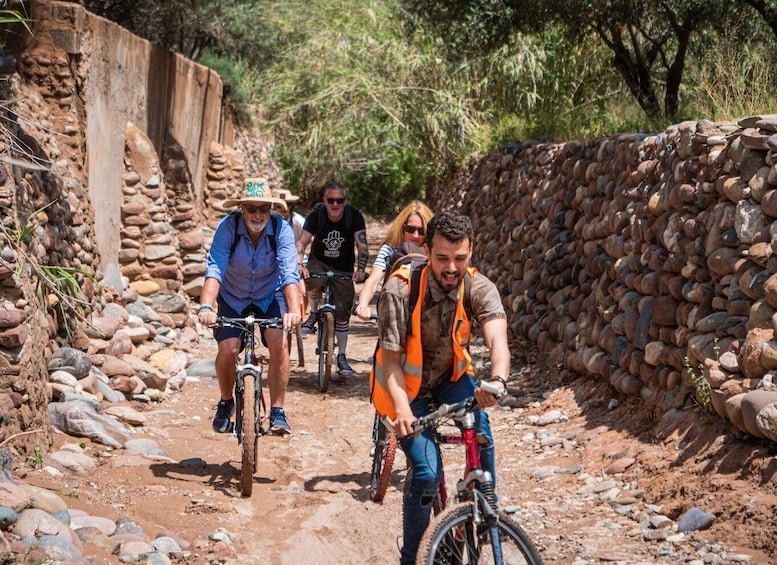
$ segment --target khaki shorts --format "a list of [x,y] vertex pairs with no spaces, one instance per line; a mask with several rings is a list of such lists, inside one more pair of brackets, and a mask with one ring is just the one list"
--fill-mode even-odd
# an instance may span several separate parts
[[[330,281],[332,293],[332,301],[336,308],[335,315],[336,321],[347,322],[350,318],[355,296],[355,288],[352,280],[348,280],[338,277],[332,277]],[[319,272],[333,270],[329,266],[315,258],[310,257],[308,261],[307,267],[310,272]],[[305,279],[305,285],[308,292],[322,288],[327,280],[324,276],[319,278],[311,278]]]

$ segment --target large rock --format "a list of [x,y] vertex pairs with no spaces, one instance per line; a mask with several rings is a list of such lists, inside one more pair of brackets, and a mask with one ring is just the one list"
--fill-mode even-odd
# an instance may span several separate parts
[[758,415],[763,409],[772,404],[777,402],[777,392],[766,391],[762,390],[755,390],[746,393],[741,402],[742,414],[744,426],[748,433],[757,437],[763,438],[767,437],[759,428],[757,419]]

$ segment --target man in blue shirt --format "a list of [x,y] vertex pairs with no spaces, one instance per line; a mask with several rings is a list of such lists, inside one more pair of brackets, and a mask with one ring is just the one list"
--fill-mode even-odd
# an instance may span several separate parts
[[[226,200],[225,207],[238,206],[240,211],[224,218],[217,227],[210,248],[198,315],[201,324],[210,325],[216,322],[216,307],[220,316],[235,317],[245,316],[252,312],[259,318],[283,317],[283,329],[267,328],[262,334],[270,354],[268,373],[271,407],[270,414],[270,432],[280,435],[291,433],[283,407],[290,371],[290,360],[286,341],[290,332],[301,320],[299,281],[294,232],[290,225],[276,216],[272,217],[272,205],[286,206],[285,201],[272,190],[265,179],[247,179],[243,198]],[[220,393],[220,399],[213,422],[213,430],[221,434],[230,431],[231,417],[234,411],[233,391],[236,377],[235,359],[241,346],[241,329],[224,327],[214,329],[214,337],[218,343],[216,370]]]

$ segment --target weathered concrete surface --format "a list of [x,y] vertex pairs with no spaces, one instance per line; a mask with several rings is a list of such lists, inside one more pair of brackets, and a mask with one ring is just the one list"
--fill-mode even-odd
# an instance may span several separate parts
[[129,122],[146,133],[154,147],[160,149],[171,139],[182,148],[189,169],[196,203],[202,204],[210,144],[214,142],[232,144],[234,139],[224,137],[223,133],[232,134],[232,128],[221,126],[230,119],[222,113],[223,84],[219,76],[208,68],[149,43],[107,20],[96,16],[73,4],[37,0],[32,3],[33,36],[26,47],[26,51],[47,50],[55,57],[65,58],[73,79],[71,92],[59,91],[59,100],[67,99],[73,111],[85,124],[83,167],[86,173],[84,184],[88,187],[93,206],[101,212],[95,216],[96,242],[101,251],[102,265],[118,263],[120,244],[121,172],[124,168],[125,132]]

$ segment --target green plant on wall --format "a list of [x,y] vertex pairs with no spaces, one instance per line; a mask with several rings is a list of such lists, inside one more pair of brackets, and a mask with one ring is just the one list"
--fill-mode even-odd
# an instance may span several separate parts
[[[54,306],[58,309],[68,335],[72,334],[68,320],[68,313],[85,322],[91,311],[91,304],[85,299],[81,281],[92,276],[79,268],[54,265],[40,265],[26,251],[24,243],[38,225],[37,217],[56,202],[52,202],[29,214],[19,229],[6,225],[0,227],[0,235],[15,252],[17,257],[16,278],[22,278],[28,268],[36,282],[36,288],[44,305],[48,307]],[[12,270],[13,265],[0,256],[0,264]]]
[[33,467],[37,469],[43,467],[43,460],[44,460],[40,442],[36,441],[34,446],[34,450],[32,454],[28,456],[28,461]]
[[[695,388],[696,393],[696,397],[704,410],[708,412],[712,411],[711,396],[711,387],[709,383],[703,375],[703,366],[700,364],[696,366],[692,365],[688,356],[684,357],[684,366]],[[718,338],[714,338],[713,350],[717,362],[720,358],[720,348]]]

